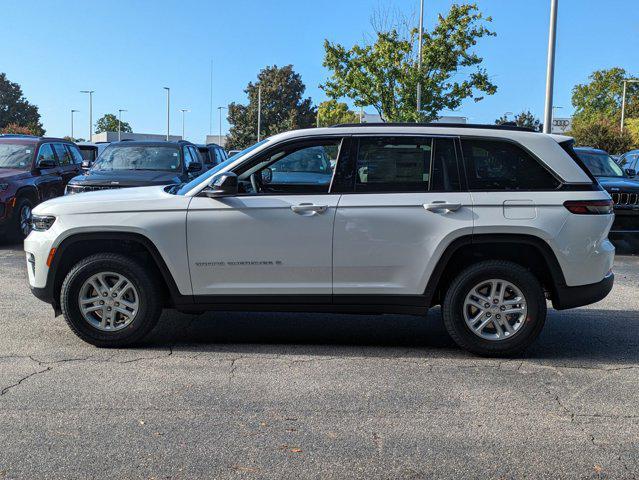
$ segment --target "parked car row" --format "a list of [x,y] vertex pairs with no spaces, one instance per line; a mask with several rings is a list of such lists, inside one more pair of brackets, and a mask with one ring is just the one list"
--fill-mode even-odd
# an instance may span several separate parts
[[48,199],[63,195],[98,190],[139,186],[164,185],[187,182],[204,172],[225,161],[229,157],[223,148],[216,144],[198,145],[185,141],[170,142],[126,141],[110,143],[74,143],[60,138],[19,135],[1,135],[0,140],[0,238],[19,240],[27,236],[31,227],[31,212],[34,206]]

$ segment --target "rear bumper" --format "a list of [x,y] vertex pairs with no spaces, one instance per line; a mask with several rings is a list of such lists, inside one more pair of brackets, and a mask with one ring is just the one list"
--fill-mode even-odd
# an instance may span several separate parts
[[556,286],[556,296],[553,300],[553,307],[558,310],[574,308],[598,302],[607,296],[613,288],[614,280],[614,273],[609,273],[604,279],[597,283],[573,287],[561,286]]

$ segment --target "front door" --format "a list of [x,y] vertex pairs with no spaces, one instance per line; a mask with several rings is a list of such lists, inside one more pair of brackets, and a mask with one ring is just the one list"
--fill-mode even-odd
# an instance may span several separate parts
[[[329,193],[333,170],[341,144],[341,138],[329,137],[272,148],[236,170],[241,190],[237,196],[214,199],[198,195],[191,201],[187,217],[188,252],[193,291],[195,296],[246,295],[292,296],[316,295],[312,300],[320,303],[329,302],[332,289],[332,239],[335,214],[340,195]],[[288,303],[296,301],[288,298]]]
[[341,301],[340,296],[389,294],[393,295],[422,295],[432,272],[445,247],[457,237],[473,233],[472,204],[470,193],[463,191],[454,137],[388,136],[363,136],[354,139],[353,167],[354,177],[351,187],[352,193],[343,195],[337,210],[334,237],[334,291],[336,303]]

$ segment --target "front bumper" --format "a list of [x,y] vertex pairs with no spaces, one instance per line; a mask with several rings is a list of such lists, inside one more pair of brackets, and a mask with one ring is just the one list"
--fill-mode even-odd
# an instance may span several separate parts
[[621,208],[617,207],[614,209],[615,219],[611,228],[610,233],[614,234],[631,233],[639,233],[639,206],[628,208]]
[[564,286],[556,286],[556,294],[553,300],[553,307],[558,310],[570,309],[595,303],[601,300],[607,296],[613,288],[614,280],[614,275],[611,271],[604,279],[597,283],[572,287]]

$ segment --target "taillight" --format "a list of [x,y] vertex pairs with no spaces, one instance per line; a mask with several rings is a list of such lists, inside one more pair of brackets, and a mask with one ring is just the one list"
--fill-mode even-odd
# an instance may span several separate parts
[[613,200],[590,200],[588,201],[568,201],[564,202],[564,206],[573,214],[591,215],[605,215],[613,213]]

